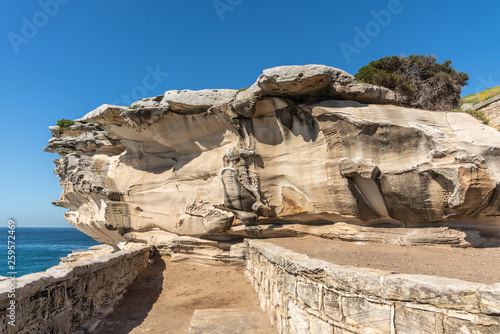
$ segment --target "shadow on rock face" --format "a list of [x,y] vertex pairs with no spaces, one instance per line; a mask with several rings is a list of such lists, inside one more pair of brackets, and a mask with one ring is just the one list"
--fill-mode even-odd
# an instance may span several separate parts
[[116,304],[112,313],[105,317],[93,333],[96,334],[119,334],[128,333],[143,323],[162,292],[164,276],[163,275],[166,267],[166,263],[158,253],[156,253],[151,264],[140,273],[135,280],[129,287],[122,300]]

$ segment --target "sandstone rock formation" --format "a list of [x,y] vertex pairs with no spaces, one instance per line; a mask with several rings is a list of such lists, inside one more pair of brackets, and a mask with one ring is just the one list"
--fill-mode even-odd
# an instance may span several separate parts
[[[378,235],[377,227],[412,228],[441,228],[449,238],[449,228],[475,230],[475,234],[460,232],[465,236],[455,244],[470,245],[500,231],[500,133],[468,115],[461,113],[433,112],[400,107],[401,99],[393,92],[378,86],[352,84],[354,78],[342,70],[319,65],[277,67],[265,71],[249,89],[242,91],[231,90],[173,91],[136,102],[130,107],[104,105],[89,113],[67,128],[51,127],[53,137],[45,151],[59,153],[62,157],[54,162],[64,193],[54,204],[70,209],[64,216],[71,224],[99,241],[112,245],[133,241],[154,244],[173,254],[188,253],[201,248],[200,254],[223,260],[241,253],[237,245],[243,237],[260,237],[312,233],[321,234],[321,227],[337,223],[350,224],[346,235],[354,235],[352,228]],[[393,236],[387,233],[373,238],[395,243]]]

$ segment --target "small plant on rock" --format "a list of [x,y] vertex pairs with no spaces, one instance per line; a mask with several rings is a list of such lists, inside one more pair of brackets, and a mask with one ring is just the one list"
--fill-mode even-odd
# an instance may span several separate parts
[[57,126],[64,127],[68,127],[75,124],[75,121],[67,119],[61,119],[57,121]]

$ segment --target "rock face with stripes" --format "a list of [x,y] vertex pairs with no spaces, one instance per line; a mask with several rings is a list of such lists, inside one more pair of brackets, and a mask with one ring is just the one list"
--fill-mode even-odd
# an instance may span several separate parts
[[[56,174],[60,177],[63,194],[55,204],[70,209],[64,216],[70,223],[99,241],[114,245],[131,240],[163,245],[172,252],[187,247],[190,239],[211,256],[221,256],[244,237],[288,236],[311,231],[321,235],[320,223],[326,229],[338,223],[349,224],[353,228],[373,228],[373,234],[382,233],[373,226],[429,228],[444,227],[482,231],[478,239],[500,233],[500,133],[464,113],[428,111],[404,108],[396,95],[379,87],[351,84],[354,78],[342,70],[320,65],[280,67],[264,71],[255,84],[245,90],[168,91],[163,95],[138,101],[132,107],[104,105],[89,113],[68,128],[52,127],[53,136],[46,151],[59,153],[62,157],[56,161]],[[380,238],[393,243],[390,233]]]

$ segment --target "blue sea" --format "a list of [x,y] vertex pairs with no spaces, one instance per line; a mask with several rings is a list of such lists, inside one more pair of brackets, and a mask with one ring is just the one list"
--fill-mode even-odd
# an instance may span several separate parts
[[[32,273],[43,271],[55,265],[59,264],[61,258],[66,256],[73,251],[80,250],[85,250],[94,245],[98,245],[98,242],[74,228],[23,228],[17,227],[15,230],[15,270],[17,273],[16,277]],[[8,266],[8,235],[10,235],[7,228],[0,228],[0,276],[11,276],[7,274],[11,271]]]

